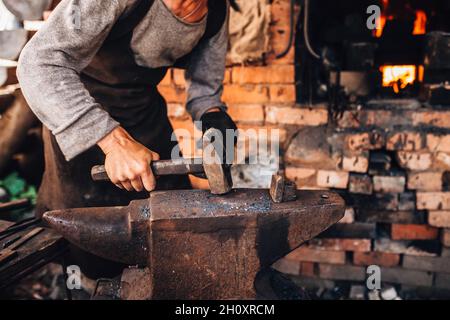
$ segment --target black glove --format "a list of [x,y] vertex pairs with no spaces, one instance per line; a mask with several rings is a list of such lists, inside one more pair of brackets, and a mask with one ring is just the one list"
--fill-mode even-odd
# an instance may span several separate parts
[[[234,134],[236,133],[237,127],[235,123],[227,113],[221,110],[222,111],[217,111],[206,113],[201,117],[202,127],[202,132],[204,133],[211,128],[217,129],[222,133],[223,139],[223,144],[225,149],[224,152],[224,161],[226,158],[226,153],[229,148],[234,148],[237,142],[237,138],[236,134],[233,142],[234,142],[233,146],[227,146],[226,131],[228,129],[234,130]],[[226,163],[226,161],[223,162]]]

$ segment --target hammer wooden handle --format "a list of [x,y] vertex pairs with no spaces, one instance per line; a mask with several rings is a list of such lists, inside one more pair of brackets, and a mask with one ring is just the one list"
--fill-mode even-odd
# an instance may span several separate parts
[[[165,160],[155,161],[151,163],[151,167],[153,174],[158,176],[171,175],[198,174],[204,172],[204,168],[201,159],[179,159],[175,160]],[[103,165],[99,165],[93,167],[91,171],[91,176],[94,181],[108,181],[110,180]]]

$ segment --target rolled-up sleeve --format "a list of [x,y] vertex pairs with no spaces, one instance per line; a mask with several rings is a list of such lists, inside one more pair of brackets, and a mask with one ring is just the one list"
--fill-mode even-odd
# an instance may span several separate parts
[[226,105],[222,102],[223,84],[225,72],[226,58],[228,43],[228,12],[226,20],[219,32],[213,37],[201,42],[194,50],[187,66],[186,74],[187,92],[187,109],[194,120],[199,120],[202,115],[209,109],[219,107],[226,111]]
[[25,47],[20,57],[17,73],[23,93],[31,108],[37,116],[53,133],[66,159],[70,160],[90,148],[119,125],[95,100],[86,89],[80,79],[80,72],[88,65],[99,49],[108,35],[112,27],[124,11],[128,0],[98,0],[92,1],[70,0],[63,0],[57,7],[49,19]]

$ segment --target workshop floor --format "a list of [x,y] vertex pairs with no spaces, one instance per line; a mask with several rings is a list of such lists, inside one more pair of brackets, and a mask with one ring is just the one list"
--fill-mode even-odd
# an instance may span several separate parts
[[[49,264],[25,278],[19,283],[11,287],[0,293],[0,299],[15,300],[62,300],[67,299],[65,288],[65,281],[62,272],[61,266],[57,264]],[[89,299],[90,295],[83,290],[78,290],[75,298],[79,300]]]
[[[3,292],[0,292],[0,299],[39,300],[63,300],[67,299],[64,280],[61,270],[61,266],[57,264],[49,264],[26,278],[16,285]],[[358,290],[357,286],[351,286],[344,284],[329,289],[323,288],[306,290],[310,299],[315,300],[383,300],[383,297],[398,300],[415,300],[423,297],[409,293],[402,292],[393,287],[384,287],[381,295],[368,295],[366,290]],[[84,290],[77,290],[72,292],[73,298],[77,300],[89,300],[90,294]],[[295,283],[295,279],[292,279]]]

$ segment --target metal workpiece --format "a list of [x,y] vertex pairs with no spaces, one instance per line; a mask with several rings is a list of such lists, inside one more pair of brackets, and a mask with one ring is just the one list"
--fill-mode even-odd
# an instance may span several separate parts
[[43,218],[70,242],[90,252],[109,259],[135,265],[146,265],[152,270],[152,299],[197,299],[209,299],[252,298],[254,294],[253,282],[259,270],[268,267],[280,258],[323,231],[341,219],[345,210],[344,200],[335,193],[327,191],[296,191],[297,200],[275,204],[266,190],[254,190],[244,189],[232,191],[226,195],[218,196],[202,190],[166,191],[153,192],[148,200],[134,201],[127,207],[73,209],[46,213]]
[[284,174],[279,174],[277,173],[272,176],[269,192],[273,202],[280,203],[282,202],[293,201],[296,199],[296,185],[294,182],[287,180]]

